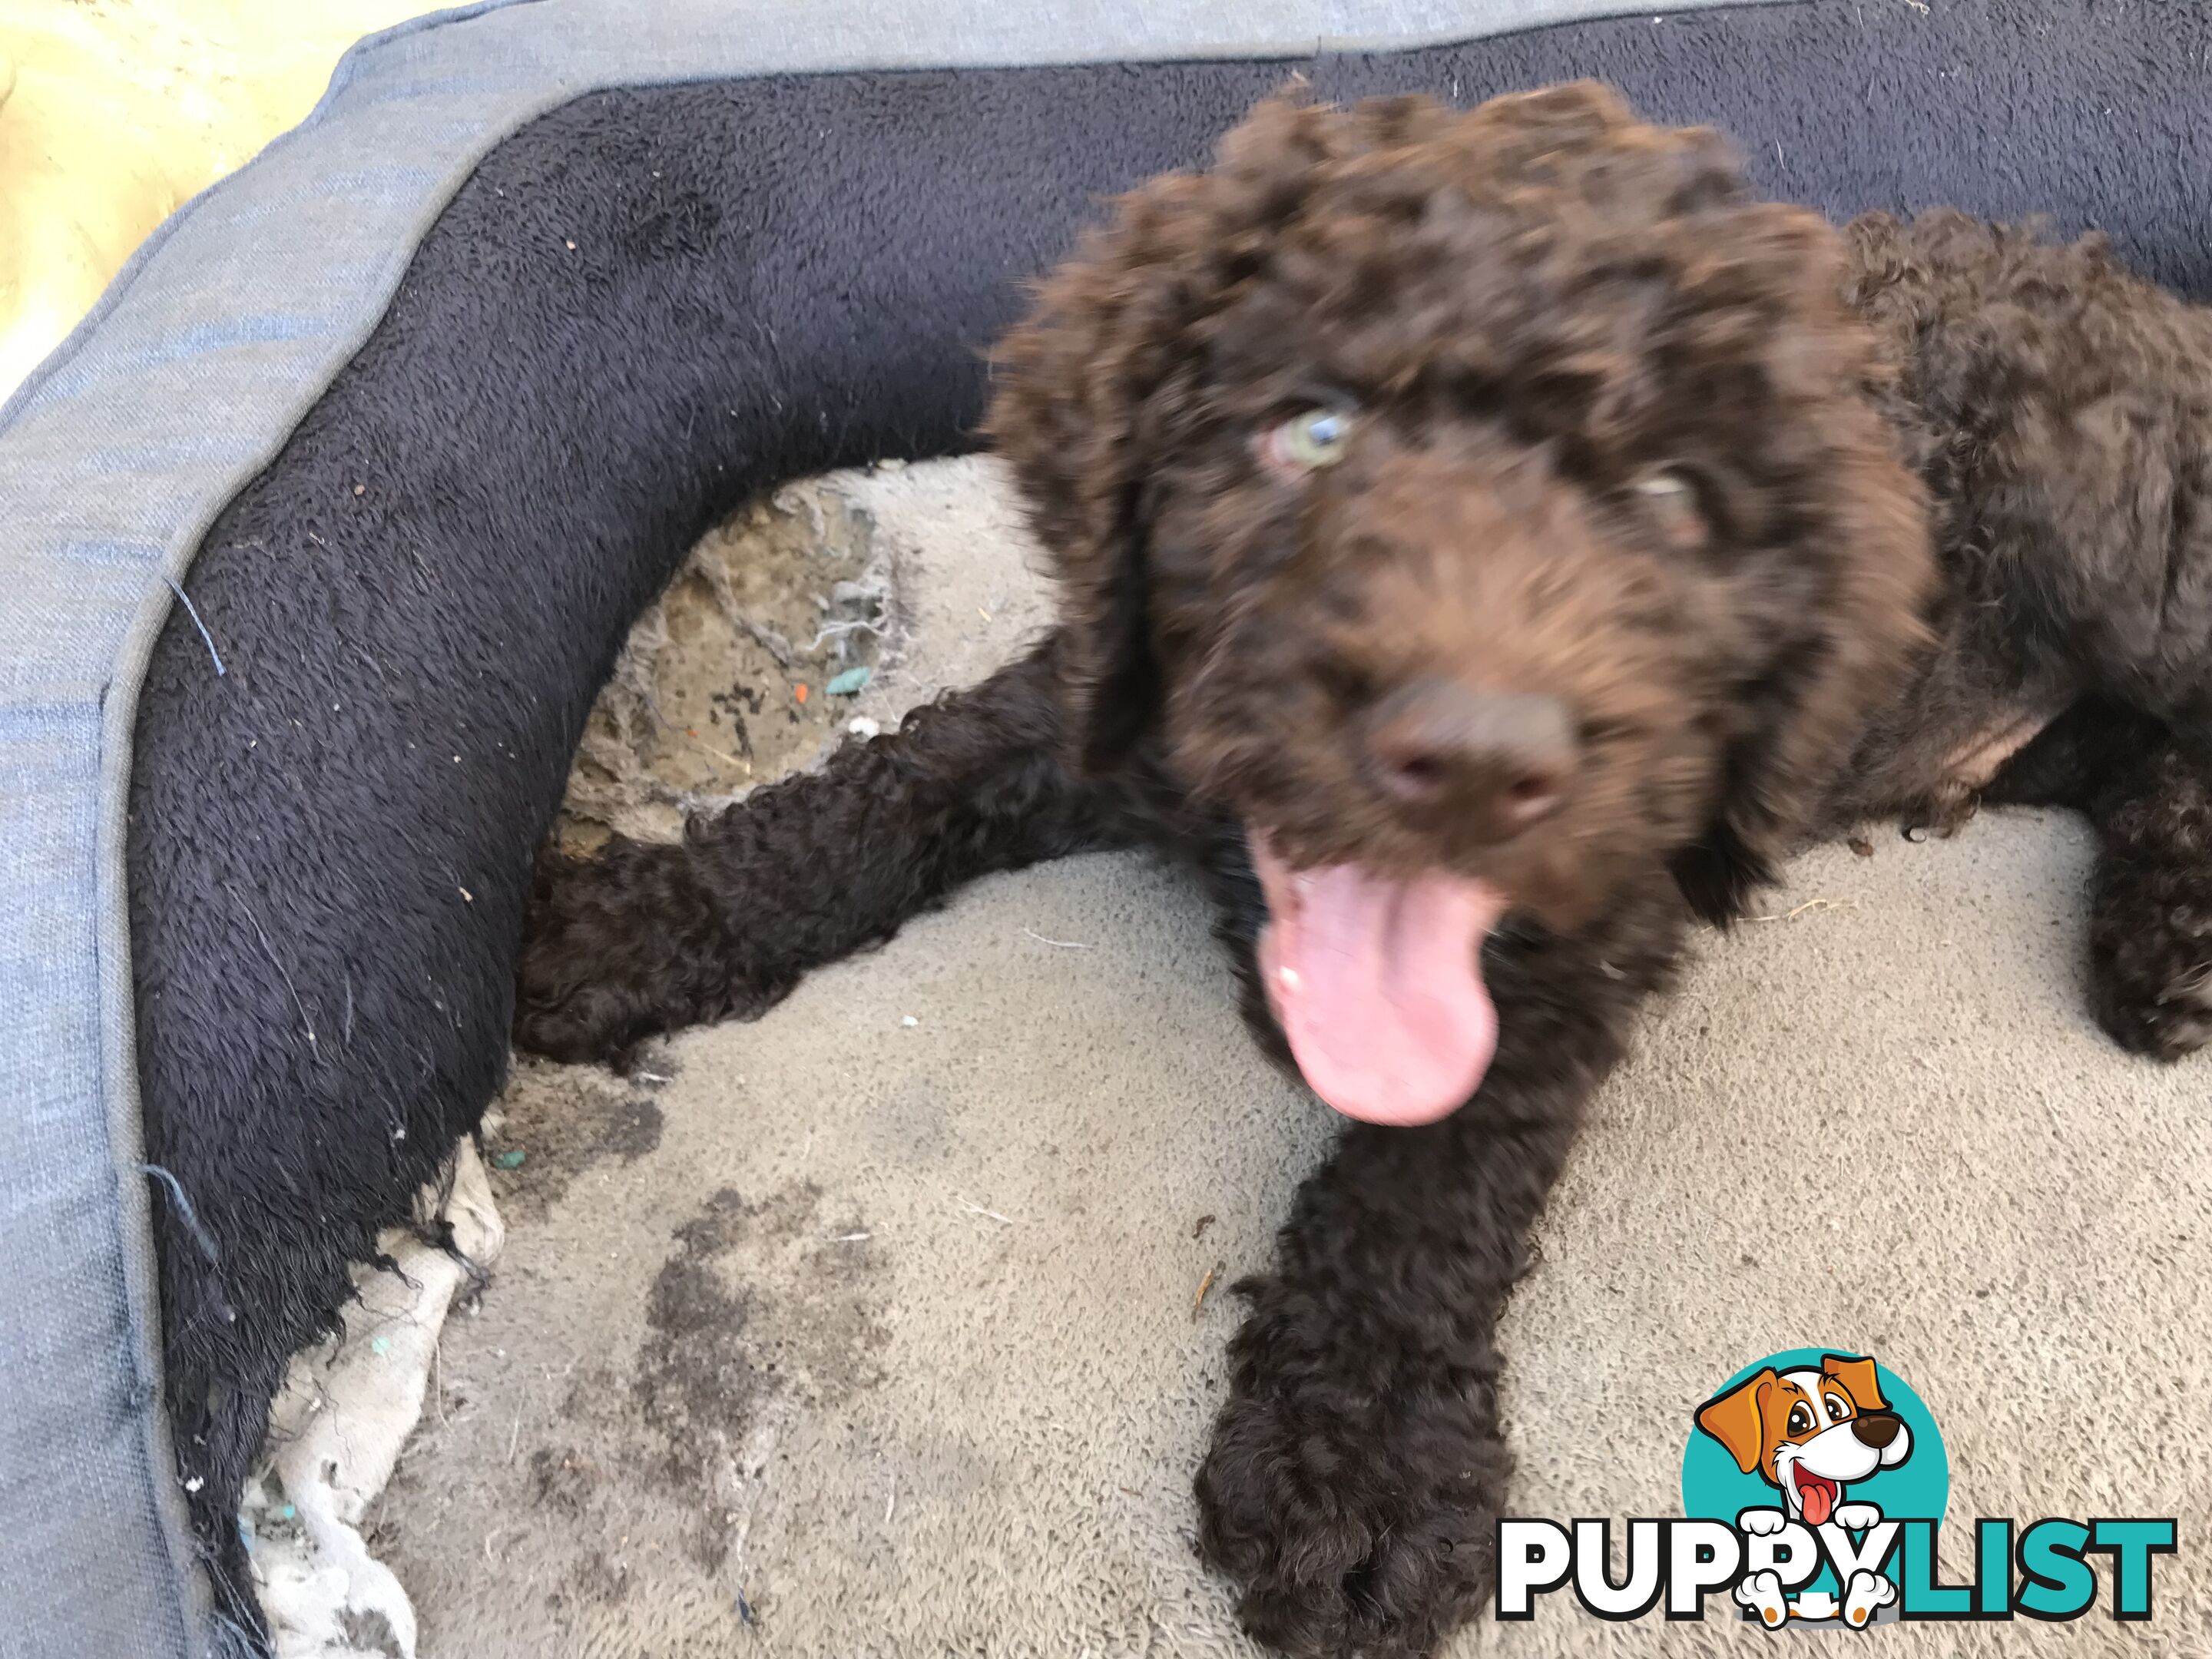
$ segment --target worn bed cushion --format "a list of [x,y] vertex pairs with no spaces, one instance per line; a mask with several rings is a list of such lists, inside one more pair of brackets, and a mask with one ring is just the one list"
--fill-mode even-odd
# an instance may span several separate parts
[[[327,1319],[357,1255],[482,1109],[503,1068],[508,974],[529,849],[550,817],[581,716],[630,617],[710,519],[763,483],[842,460],[959,448],[980,401],[980,348],[1101,192],[1188,161],[1293,65],[1334,97],[1413,85],[1460,97],[1600,72],[1662,118],[1718,120],[1743,137],[1761,187],[1838,210],[1938,201],[2106,226],[2137,266],[2193,294],[2207,290],[2212,188],[2198,103],[2205,23],[2178,3],[2101,11],[1981,1],[1920,14],[1843,3],[1599,21],[1399,52],[1349,47],[1492,34],[1576,9],[1510,4],[1127,8],[747,8],[741,32],[720,9],[547,0],[426,19],[354,55],[312,122],[173,221],[0,418],[6,602],[0,615],[0,1072],[12,1110],[2,1117],[0,1344],[10,1409],[1,1423],[0,1653],[193,1651],[210,1628],[179,1522],[186,1504],[219,1545],[283,1355]],[[158,1233],[180,1486],[160,1416],[149,1202]],[[374,1158],[314,1158],[315,1125],[379,1122]]]

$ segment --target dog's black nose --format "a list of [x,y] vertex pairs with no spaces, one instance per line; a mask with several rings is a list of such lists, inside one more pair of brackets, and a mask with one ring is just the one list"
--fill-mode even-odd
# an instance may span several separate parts
[[1901,1421],[1895,1414],[1885,1412],[1861,1413],[1852,1420],[1854,1436],[1864,1444],[1875,1449],[1886,1448],[1895,1439],[1901,1427]]
[[1574,724],[1565,703],[1540,694],[1482,691],[1444,678],[1419,680],[1382,701],[1370,714],[1366,732],[1367,757],[1383,790],[1407,805],[1451,813],[1483,842],[1503,842],[1522,833],[1555,812],[1565,799],[1576,758]]

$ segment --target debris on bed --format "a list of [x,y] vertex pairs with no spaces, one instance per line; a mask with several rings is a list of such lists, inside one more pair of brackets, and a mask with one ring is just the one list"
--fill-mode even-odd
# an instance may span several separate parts
[[1831,911],[1852,911],[1860,908],[1860,899],[1854,896],[1822,896],[1810,898],[1784,911],[1745,917],[1747,922],[1763,923],[1793,921],[1810,913]]
[[512,1081],[497,1112],[487,1115],[483,1136],[493,1192],[503,1212],[520,1223],[534,1220],[562,1198],[575,1178],[594,1170],[629,1167],[659,1152],[665,1126],[662,1108],[652,1097],[655,1080],[665,1081],[665,1073],[635,1072],[627,1078],[598,1068],[562,1066],[528,1056],[517,1058]]
[[811,763],[843,735],[856,696],[876,680],[899,627],[891,556],[845,474],[795,484],[749,507],[702,538],[666,592],[640,619],[586,726],[558,831],[563,846],[590,852],[612,831],[643,839],[674,839],[686,811],[725,804],[758,784]]
[[1209,1291],[1225,1267],[1225,1262],[1218,1261],[1206,1273],[1199,1285],[1192,1303],[1191,1318],[1194,1323],[1200,1319]]
[[1095,947],[1088,942],[1061,939],[1049,937],[1025,926],[1022,931],[1028,937],[1039,943],[1060,949],[1086,951]]

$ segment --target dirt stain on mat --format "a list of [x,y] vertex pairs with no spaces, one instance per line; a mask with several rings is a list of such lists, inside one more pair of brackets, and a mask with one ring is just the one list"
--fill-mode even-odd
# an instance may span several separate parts
[[380,1659],[404,1659],[406,1650],[386,1615],[380,1612],[363,1612],[347,1607],[340,1613],[340,1633],[349,1651],[359,1654],[378,1656]]
[[503,1211],[518,1217],[540,1216],[562,1199],[578,1176],[600,1164],[629,1165],[659,1150],[664,1127],[663,1112],[650,1088],[605,1073],[521,1060],[502,1103],[502,1119],[486,1138],[487,1159],[495,1194]]
[[632,1573],[627,1564],[612,1563],[604,1551],[592,1551],[577,1566],[574,1583],[577,1594],[605,1606],[619,1606],[628,1599],[632,1584]]
[[[674,1545],[707,1576],[718,1576],[741,1540],[772,1475],[778,1441],[802,1417],[836,1407],[880,1382],[888,1332],[882,1322],[884,1261],[865,1221],[825,1211],[820,1188],[802,1181],[751,1199],[726,1188],[672,1231],[672,1246],[647,1291],[645,1337],[627,1374],[613,1364],[583,1367],[571,1377],[557,1411],[562,1437],[527,1454],[532,1506],[561,1519],[562,1529],[587,1537],[617,1515],[638,1513],[641,1499],[675,1529]],[[629,1571],[619,1550],[579,1561],[548,1607],[617,1603],[629,1590]]]
[[[881,1379],[878,1358],[885,1338],[867,1295],[879,1267],[871,1231],[855,1220],[825,1227],[819,1219],[820,1190],[802,1182],[750,1204],[732,1188],[714,1194],[703,1213],[676,1230],[676,1248],[655,1277],[647,1308],[648,1334],[639,1357],[633,1389],[642,1420],[682,1446],[707,1433],[738,1441],[753,1427],[757,1408],[769,1397],[787,1394],[808,1407],[838,1404]],[[751,1263],[775,1255],[786,1270],[739,1283],[725,1261],[743,1243]]]
[[852,714],[850,691],[866,683],[896,622],[890,559],[867,512],[833,489],[817,482],[793,486],[739,514],[704,538],[663,597],[641,619],[587,724],[556,832],[563,847],[589,853],[616,831],[644,839],[674,839],[687,809],[714,806],[811,761]]

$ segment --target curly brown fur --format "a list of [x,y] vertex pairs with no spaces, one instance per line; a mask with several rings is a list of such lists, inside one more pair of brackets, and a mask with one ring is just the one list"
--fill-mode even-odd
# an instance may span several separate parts
[[2102,841],[2092,883],[2089,938],[2092,1003],[2100,1024],[2123,1047],[2163,1060],[2178,1060],[2212,1041],[2212,769],[2190,757],[2164,723],[2120,705],[2088,697],[2045,729],[1993,782],[1988,798],[1996,804],[2067,805],[2087,814]]
[[2105,834],[2091,940],[2100,1017],[2129,1046],[2172,1057],[2212,1032],[2212,520],[2205,511],[2212,333],[2203,316],[2124,274],[2094,242],[2061,248],[1950,215],[1832,228],[1806,211],[1752,201],[1719,138],[1644,125],[1602,89],[1580,86],[1499,100],[1467,114],[1408,98],[1344,111],[1272,101],[1225,141],[1215,167],[1141,187],[1048,283],[1006,348],[993,425],[1060,578],[1060,625],[1045,651],[831,764],[693,829],[685,844],[550,868],[523,972],[522,1042],[566,1056],[608,1054],[651,1030],[766,1006],[810,965],[879,938],[971,874],[1133,835],[1194,857],[1210,877],[1255,1031],[1300,1065],[1292,939],[1322,884],[1398,917],[1424,888],[1497,899],[1474,947],[1498,1035],[1472,1098],[1424,1127],[1353,1127],[1302,1193],[1232,1352],[1231,1392],[1198,1481],[1203,1553],[1237,1583],[1249,1628],[1294,1654],[1424,1653],[1481,1595],[1509,1462],[1498,1433],[1493,1329],[1587,1094],[1620,1055],[1634,1011],[1666,981],[1692,914],[1725,922],[1793,847],[1883,813],[1953,827],[1979,797],[2081,807]]
[[844,745],[819,774],[799,774],[753,793],[740,810],[690,822],[678,847],[617,840],[589,863],[549,848],[540,855],[522,962],[517,1039],[539,1052],[568,1060],[616,1058],[645,1038],[686,1024],[759,1015],[787,995],[806,969],[888,939],[903,921],[980,876],[1110,842],[1115,832],[1100,803],[1059,763],[1054,696],[1056,647],[1048,644],[975,693],[958,694],[908,715],[896,738]]

